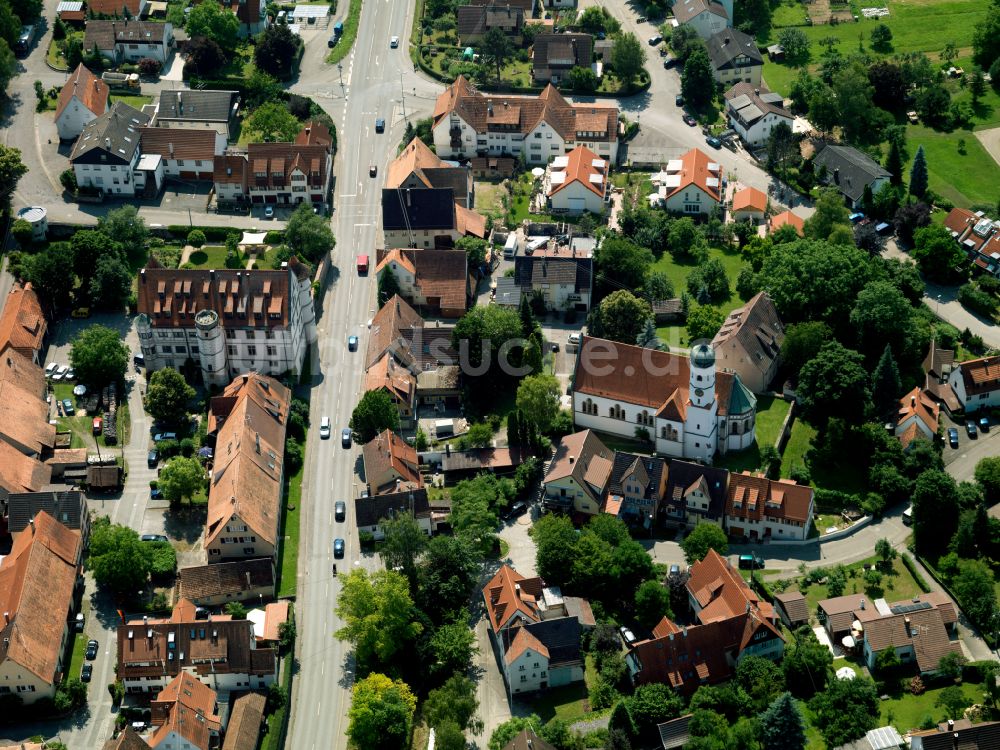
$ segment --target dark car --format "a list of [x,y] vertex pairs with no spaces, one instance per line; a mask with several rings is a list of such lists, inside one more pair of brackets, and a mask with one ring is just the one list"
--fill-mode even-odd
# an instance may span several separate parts
[[505,519],[511,519],[519,516],[527,512],[528,508],[525,502],[516,502],[504,511],[504,515],[503,513]]
[[64,399],[62,402],[63,410],[67,416],[73,416],[75,413],[75,409],[73,404],[70,399]]
[[93,639],[88,641],[85,654],[87,660],[92,660],[96,659],[99,647],[98,641]]
[[685,114],[682,118],[686,125],[693,127],[697,126],[697,121],[694,117],[689,114]]
[[345,448],[350,448],[352,444],[352,433],[350,428],[342,428],[342,446]]
[[720,149],[722,145],[722,141],[718,138],[713,136],[708,136],[706,139],[706,143],[716,149]]
[[377,175],[377,165],[373,164],[369,166],[369,173],[370,177],[376,177]]
[[93,669],[93,665],[89,664],[84,664],[82,668],[80,678],[82,682],[89,683],[92,678]]
[[146,542],[167,542],[168,538],[164,535],[160,534],[143,534],[140,538],[141,541]]
[[983,432],[989,432],[990,427],[990,423],[989,418],[984,416],[979,419],[979,429]]
[[159,459],[159,455],[158,450],[154,449],[149,451],[147,458],[147,463],[149,468],[154,468],[158,465]]
[[959,448],[959,434],[957,428],[948,428],[947,432],[949,445],[953,448]]
[[348,337],[348,343],[349,351],[356,351],[358,348],[359,338],[353,335]]
[[670,566],[668,575],[672,576],[679,575],[681,572],[680,566],[676,564],[669,565]]
[[154,443],[158,443],[170,440],[171,441],[177,441],[177,433],[173,432],[164,432],[155,434],[153,438]]
[[345,554],[345,541],[341,538],[335,538],[333,548],[335,558],[343,558]]
[[335,517],[337,521],[344,521],[346,516],[346,503],[343,501],[336,501],[335,506]]
[[683,96],[679,94],[675,96],[675,105],[678,106],[683,106],[684,102]]
[[970,421],[966,423],[966,430],[969,437],[974,439],[978,437],[978,434],[975,422]]
[[385,129],[385,120],[382,118],[377,118],[375,124],[375,133],[383,133]]
[[158,488],[151,488],[150,493],[150,499],[163,499],[163,494],[162,490]]

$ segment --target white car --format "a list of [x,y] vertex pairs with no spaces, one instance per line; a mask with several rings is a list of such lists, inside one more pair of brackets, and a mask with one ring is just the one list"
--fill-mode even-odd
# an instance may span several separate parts
[[390,42],[390,47],[394,49],[399,47],[399,37],[397,36],[392,36]]
[[66,375],[70,368],[67,366],[60,366],[56,372],[52,376],[52,380],[58,381],[63,379]]
[[47,365],[45,369],[45,373],[46,377],[52,377],[59,367],[58,363],[53,362]]
[[320,435],[321,439],[329,439],[331,432],[331,426],[330,417],[324,416],[321,421],[320,428]]

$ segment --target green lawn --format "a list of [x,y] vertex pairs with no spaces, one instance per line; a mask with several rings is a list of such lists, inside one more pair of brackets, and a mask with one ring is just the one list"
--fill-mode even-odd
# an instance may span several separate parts
[[[922,590],[898,557],[894,560],[891,571],[883,573],[882,584],[883,592],[877,596],[873,595],[877,592],[871,592],[867,595],[876,598],[884,598],[891,602],[904,600],[920,595]],[[861,565],[874,563],[876,558],[872,557],[853,565],[847,566],[848,571],[857,571],[853,576],[848,576],[844,594],[865,594],[864,580],[861,571]],[[800,588],[806,598],[810,613],[815,613],[818,602],[830,596],[826,585],[815,584],[806,588]]]
[[[284,747],[288,725],[288,714],[289,707],[286,700],[285,705],[275,711],[267,719],[265,733],[260,745],[261,750],[280,750]],[[284,658],[284,671],[281,677],[281,684],[285,691],[286,696],[290,694],[293,673],[294,657],[290,655]]]
[[[915,696],[909,693],[902,692],[881,703],[881,724],[891,723],[902,735],[911,729],[918,729],[928,714],[936,722],[942,722],[952,717],[947,716],[946,709],[935,705],[939,695],[945,686],[928,690],[921,695]],[[981,689],[979,685],[965,683],[960,686],[970,706],[981,698]]]
[[804,24],[808,18],[808,14],[803,4],[797,0],[785,0],[781,4],[772,8],[772,27],[777,28],[789,26],[800,26]]
[[153,102],[153,97],[146,95],[125,95],[111,94],[109,98],[109,105],[117,102],[121,102],[141,111],[142,106]]
[[66,675],[66,679],[73,678],[79,678],[82,666],[85,662],[85,655],[88,638],[84,633],[73,633],[73,642],[72,657]]
[[734,472],[753,471],[760,468],[760,447],[764,445],[773,445],[780,430],[782,424],[790,408],[790,403],[782,399],[767,395],[757,395],[756,439],[754,445],[746,450],[729,454],[719,459],[716,465]]
[[592,719],[600,716],[605,712],[586,712],[588,692],[587,684],[596,678],[596,671],[592,658],[589,654],[586,658],[585,683],[578,683],[562,687],[550,689],[530,699],[531,712],[537,714],[544,723],[554,719],[560,719],[570,723],[583,719]]
[[[907,127],[908,147],[912,158],[919,146],[923,146],[927,159],[930,189],[961,206],[969,206],[976,203],[993,204],[996,199],[995,185],[1000,184],[1000,168],[971,131],[938,132],[921,125],[911,125]],[[964,140],[966,153],[962,154],[958,151],[959,140]],[[907,166],[907,175],[911,166]]]
[[800,419],[795,419],[783,455],[781,476],[788,477],[792,469],[798,466],[805,466],[805,456],[810,447],[817,433],[815,429]]
[[195,250],[190,254],[188,262],[195,268],[218,269],[224,269],[227,252],[226,246],[218,246],[206,245],[201,248]]
[[337,64],[349,54],[357,36],[362,6],[362,0],[350,0],[348,15],[344,22],[344,29],[340,40],[327,57],[327,63],[331,65]]
[[297,569],[300,523],[301,501],[301,485],[304,468],[300,468],[296,474],[289,478],[287,485],[285,505],[282,510],[282,527],[284,534],[280,550],[278,593],[278,597],[295,597],[297,585]]

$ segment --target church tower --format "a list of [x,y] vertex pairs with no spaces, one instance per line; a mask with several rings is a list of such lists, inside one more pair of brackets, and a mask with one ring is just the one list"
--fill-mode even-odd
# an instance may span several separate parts
[[710,345],[703,343],[692,348],[690,356],[689,399],[685,422],[684,441],[684,455],[689,458],[711,463],[718,448],[718,404],[716,396],[716,367],[714,351]]

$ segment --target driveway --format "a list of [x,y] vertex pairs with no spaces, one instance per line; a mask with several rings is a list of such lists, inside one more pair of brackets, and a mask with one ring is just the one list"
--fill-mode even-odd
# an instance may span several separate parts
[[503,561],[508,563],[520,574],[530,578],[537,575],[535,567],[535,545],[529,534],[533,517],[537,517],[537,507],[533,505],[529,512],[511,521],[505,522],[498,536],[509,545],[508,557]]

